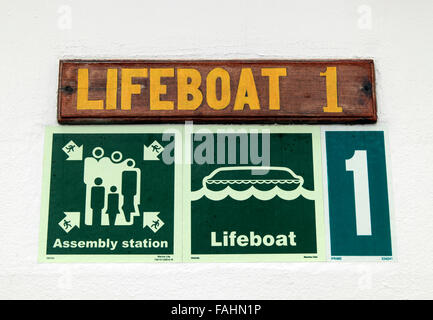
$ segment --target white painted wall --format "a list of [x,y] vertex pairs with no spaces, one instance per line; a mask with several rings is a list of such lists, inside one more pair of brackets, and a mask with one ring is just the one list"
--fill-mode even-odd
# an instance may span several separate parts
[[[433,203],[432,186],[433,130],[433,65],[431,61],[433,49],[432,0],[407,1],[339,0],[315,1],[237,0],[129,1],[89,1],[81,0],[9,1],[3,0],[0,7],[0,298],[139,298],[144,299],[185,298],[225,298],[230,299],[255,298],[433,298]],[[56,109],[58,60],[62,58],[351,58],[375,58],[376,65],[379,124],[389,127],[395,210],[394,217],[398,263],[318,263],[190,264],[37,264],[37,257],[44,125],[56,125]],[[367,17],[371,9],[371,22]]]

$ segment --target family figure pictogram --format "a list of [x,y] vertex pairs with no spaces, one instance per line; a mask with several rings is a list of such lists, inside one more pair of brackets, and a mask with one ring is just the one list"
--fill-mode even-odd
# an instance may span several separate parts
[[95,226],[107,226],[130,225],[134,224],[134,218],[140,216],[138,207],[140,200],[141,173],[140,169],[135,167],[135,160],[130,158],[122,161],[123,156],[121,152],[115,150],[110,157],[104,157],[104,150],[100,147],[95,147],[92,153],[93,157],[86,157],[84,160],[84,182],[86,185],[86,201],[85,224]]
[[[122,174],[122,186],[120,195],[118,189],[115,185],[112,185],[109,190],[110,191],[106,196],[106,188],[102,185],[103,179],[99,177],[95,178],[94,185],[91,189],[91,198],[90,202],[92,211],[92,225],[98,226],[101,225],[101,219],[103,214],[108,214],[108,225],[115,226],[117,217],[121,212],[119,208],[119,197],[123,198],[122,212],[124,216],[125,221],[130,222],[131,218],[131,213],[135,211],[134,198],[136,195],[137,189],[136,187],[137,175],[135,171],[124,171]],[[104,208],[106,209],[104,213]]]

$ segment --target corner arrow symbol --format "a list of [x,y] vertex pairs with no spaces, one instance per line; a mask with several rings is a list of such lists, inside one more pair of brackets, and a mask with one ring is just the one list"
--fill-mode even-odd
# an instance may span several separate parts
[[156,154],[151,151],[151,148],[144,145],[143,148],[143,160],[152,161],[156,161],[160,160],[157,156],[157,154]]
[[158,216],[160,212],[143,212],[143,227],[144,229],[147,225],[155,234],[164,224],[164,223]]
[[67,233],[75,227],[80,228],[80,212],[64,212],[65,216],[62,220],[58,223],[61,228]]
[[71,154],[70,153],[68,159],[65,160],[82,160],[83,150],[83,146],[79,146],[81,147],[77,147],[77,150]]
[[62,149],[67,155],[69,157],[65,160],[74,161],[78,161],[82,160],[83,154],[83,145],[79,146],[72,140],[66,144]]

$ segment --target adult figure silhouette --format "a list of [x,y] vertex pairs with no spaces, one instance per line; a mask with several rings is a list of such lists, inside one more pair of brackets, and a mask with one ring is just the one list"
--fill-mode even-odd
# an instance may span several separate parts
[[134,197],[137,192],[137,171],[123,171],[122,174],[122,187],[123,203],[122,209],[124,213],[126,222],[129,222],[131,218],[131,212],[135,211],[134,201]]
[[120,213],[119,208],[119,194],[117,193],[117,189],[115,186],[111,186],[110,191],[112,192],[108,194],[107,205],[107,209],[106,213],[108,214],[109,219],[109,223],[110,227],[115,225],[116,218],[119,213]]
[[105,202],[105,187],[101,186],[102,182],[103,182],[102,178],[98,177],[94,180],[95,185],[91,189],[91,199],[90,203],[93,215],[92,216],[93,218],[92,225],[99,226],[101,225],[102,209],[104,208]]

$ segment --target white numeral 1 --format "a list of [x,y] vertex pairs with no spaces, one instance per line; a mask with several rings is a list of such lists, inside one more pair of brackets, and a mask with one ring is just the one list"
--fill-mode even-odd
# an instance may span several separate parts
[[367,154],[366,150],[355,150],[353,157],[346,160],[346,171],[353,171],[354,181],[355,204],[356,216],[356,228],[358,236],[372,236],[371,227],[371,215],[370,211],[369,188],[367,160]]

